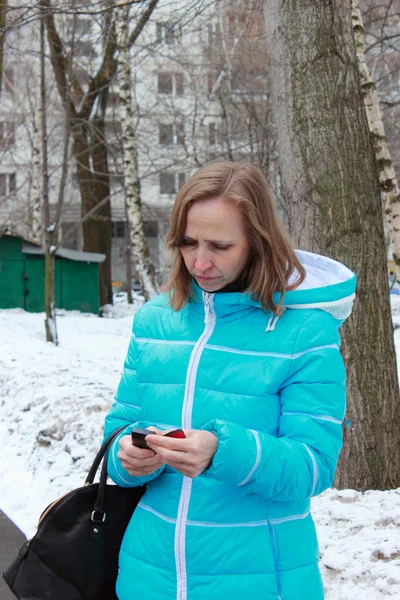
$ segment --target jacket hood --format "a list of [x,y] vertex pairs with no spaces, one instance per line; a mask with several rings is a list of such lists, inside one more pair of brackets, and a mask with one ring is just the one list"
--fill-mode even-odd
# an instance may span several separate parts
[[[356,275],[343,264],[328,257],[304,251],[296,250],[296,254],[306,271],[306,278],[294,291],[290,291],[285,294],[283,305],[287,308],[299,309],[314,308],[321,309],[330,314],[336,319],[343,321],[350,315],[355,296],[356,282]],[[279,293],[274,295],[274,301],[278,302],[280,297]],[[292,275],[292,281],[296,278],[297,272]]]
[[[355,296],[356,276],[352,271],[342,264],[328,257],[304,251],[296,250],[296,254],[306,271],[306,279],[293,291],[286,292],[284,297],[283,306],[287,309],[319,309],[327,312],[338,321],[342,322],[350,315]],[[245,294],[238,292],[220,293],[216,292],[208,294],[213,297],[213,304],[218,314],[226,314],[253,306],[261,306],[257,300],[251,298],[251,294]],[[203,305],[205,294],[193,279],[193,288],[195,300]],[[268,331],[274,330],[279,317],[272,315]],[[278,304],[281,294],[278,292],[273,295],[274,302]],[[296,280],[297,272],[292,275],[291,281]]]

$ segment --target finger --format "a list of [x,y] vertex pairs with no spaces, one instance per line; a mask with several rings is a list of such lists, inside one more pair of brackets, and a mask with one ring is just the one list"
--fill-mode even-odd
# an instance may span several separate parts
[[154,451],[150,449],[140,448],[134,445],[130,437],[126,436],[127,439],[123,438],[120,442],[120,447],[124,453],[133,458],[140,458],[144,459],[145,458],[154,456]]
[[148,429],[155,432],[156,434],[160,435],[164,435],[165,432],[153,426],[151,426],[146,429]]
[[151,456],[145,457],[144,458],[135,456],[133,457],[127,454],[122,450],[120,449],[117,456],[121,462],[124,461],[134,467],[139,467],[142,465],[146,466],[150,466],[159,462],[159,456],[151,452]]
[[153,449],[157,453],[162,448],[174,451],[185,452],[191,447],[191,443],[185,438],[175,438],[167,437],[164,435],[158,435],[156,436],[146,436],[145,440],[148,446]]
[[157,447],[157,456],[159,456],[169,465],[182,463],[187,465],[190,461],[190,457],[184,452],[177,451],[162,447]]

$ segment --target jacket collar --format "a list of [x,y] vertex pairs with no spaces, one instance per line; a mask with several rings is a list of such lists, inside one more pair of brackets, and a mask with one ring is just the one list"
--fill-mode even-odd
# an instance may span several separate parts
[[244,311],[252,311],[256,308],[260,308],[260,302],[251,299],[251,293],[234,292],[218,291],[211,293],[203,291],[198,285],[194,279],[192,279],[192,295],[188,306],[189,310],[192,310],[204,319],[205,312],[204,303],[207,297],[211,300],[213,310],[218,318],[234,316],[240,313],[241,317]]

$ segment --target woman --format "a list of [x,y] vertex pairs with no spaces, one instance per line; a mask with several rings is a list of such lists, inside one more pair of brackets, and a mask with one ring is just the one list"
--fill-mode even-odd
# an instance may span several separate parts
[[[146,491],[131,520],[122,543],[117,591],[120,600],[143,598],[150,600],[241,600],[245,595],[262,600],[319,600],[323,598],[315,530],[310,513],[310,498],[331,486],[342,441],[342,422],[345,411],[345,373],[339,349],[338,328],[351,311],[356,277],[348,268],[328,258],[292,249],[277,218],[266,181],[254,166],[218,162],[201,168],[182,186],[172,212],[172,226],[166,241],[174,262],[166,293],[147,302],[135,316],[133,333],[116,399],[106,420],[105,435],[125,423],[127,428],[114,443],[109,461],[109,474],[120,487],[147,484]],[[133,447],[130,435],[132,428],[153,428],[157,434],[145,437],[150,450]],[[187,439],[164,438],[163,431],[182,427]]]

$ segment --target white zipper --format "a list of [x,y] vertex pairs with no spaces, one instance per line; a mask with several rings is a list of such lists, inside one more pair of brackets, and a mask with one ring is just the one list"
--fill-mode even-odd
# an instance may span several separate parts
[[[203,292],[203,297],[205,313],[204,321],[205,327],[202,334],[193,348],[187,372],[184,401],[182,411],[182,429],[191,429],[192,421],[193,400],[198,367],[203,350],[214,330],[216,321],[216,316],[213,310],[213,295],[207,292]],[[174,548],[175,553],[177,576],[177,600],[187,600],[187,595],[186,550],[186,529],[187,517],[190,500],[192,482],[191,478],[184,476],[183,479],[176,523]]]
[[338,306],[349,302],[355,300],[355,292],[349,296],[336,301],[324,302],[304,304],[290,304],[285,306],[285,308],[290,309],[305,309],[320,308]]

